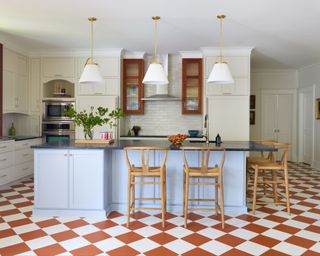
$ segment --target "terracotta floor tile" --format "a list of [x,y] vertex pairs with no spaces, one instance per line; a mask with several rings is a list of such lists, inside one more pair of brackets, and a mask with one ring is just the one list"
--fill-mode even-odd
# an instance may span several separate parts
[[60,222],[58,220],[54,219],[50,219],[48,220],[42,221],[35,223],[41,228],[43,228],[56,225],[60,224]]
[[300,229],[286,225],[282,224],[277,225],[279,226],[274,227],[274,229],[284,232],[291,234],[294,234],[300,231]]
[[151,250],[144,253],[147,256],[174,256],[179,254],[175,253],[172,251],[166,248],[161,246]]
[[169,222],[165,222],[165,226],[163,229],[162,224],[162,222],[158,222],[160,223],[157,223],[151,226],[153,227],[163,231],[166,231],[176,227],[177,226]]
[[316,233],[320,234],[320,226],[311,225],[306,228],[305,229],[305,230]]
[[228,225],[230,224],[225,223],[225,227],[223,229],[222,226],[219,222],[219,224],[217,224],[211,227],[221,231],[228,233],[233,231],[237,229],[238,228],[232,225]]
[[297,216],[292,219],[294,220],[310,224],[312,224],[318,220],[312,218],[301,216]]
[[280,241],[276,239],[261,235],[259,235],[255,237],[250,240],[250,241],[267,247],[271,248],[275,246],[276,245],[281,242],[282,241]]
[[288,219],[278,216],[274,215],[269,215],[264,218],[265,219],[275,222],[282,223],[288,220]]
[[71,229],[72,229],[76,228],[81,227],[89,224],[85,221],[81,219],[73,221],[69,222],[63,224]]
[[111,256],[134,256],[140,254],[139,252],[130,247],[126,245],[122,247],[119,247],[119,248],[109,251],[107,251],[107,254]]
[[233,247],[235,247],[246,241],[246,240],[243,239],[229,234],[227,234],[217,238],[216,240],[223,243]]
[[40,230],[37,230],[29,232],[24,233],[19,235],[24,241],[27,241],[35,239],[40,237],[47,236],[47,232],[46,234],[43,230],[39,229]]
[[16,208],[17,207],[20,208],[33,205],[33,203],[29,201],[25,201],[27,202],[23,202],[14,204]]
[[262,256],[292,256],[287,254],[286,254],[282,252],[277,251],[272,249],[269,250],[261,255]]
[[[293,214],[298,215],[302,213],[304,212],[301,210],[296,209],[292,208],[290,210],[292,215]],[[286,209],[281,210],[284,212],[287,212]]]
[[92,256],[97,255],[102,253],[102,251],[93,245],[88,245],[71,251],[69,252],[74,256],[88,256],[88,255]]
[[7,256],[15,255],[30,251],[30,248],[24,243],[21,243],[10,246],[1,248],[0,249],[0,255]]
[[208,238],[208,237],[195,233],[192,234],[182,238],[182,240],[187,241],[187,242],[192,244],[196,246],[199,246],[205,243],[210,241],[211,239]]
[[176,237],[172,236],[169,234],[162,232],[164,233],[160,233],[156,235],[152,236],[147,239],[149,239],[161,245],[167,244],[168,243],[177,239]]
[[195,213],[191,212],[192,213],[188,213],[188,220],[195,221],[200,219],[204,217]]
[[25,219],[21,219],[9,222],[7,223],[12,227],[16,227],[32,223],[32,221],[28,218],[23,218]]
[[319,256],[319,254],[320,253],[316,252],[310,250],[307,250],[306,252],[301,255],[304,256]]
[[316,242],[311,240],[296,236],[292,236],[290,237],[286,240],[284,241],[288,243],[289,243],[302,247],[307,248],[307,249],[313,246]]
[[34,250],[37,256],[54,256],[66,252],[66,251],[63,247],[58,244],[54,244],[49,246],[44,247]]
[[[19,198],[23,198],[23,196],[21,195],[14,195],[6,197],[8,200],[18,199]],[[32,190],[32,192],[33,192],[33,191]]]
[[207,226],[201,224],[196,222],[191,222],[187,224],[187,228],[188,230],[192,230],[193,232],[197,232],[203,229],[207,228]]
[[17,209],[9,209],[11,210],[2,211],[0,212],[0,216],[6,216],[15,214],[22,213]]
[[184,256],[212,256],[215,254],[209,253],[210,252],[204,250],[200,248],[194,248],[194,249],[183,254],[181,255]]
[[0,201],[0,206],[9,205],[10,205],[10,202],[8,201],[2,201],[1,203]]
[[118,236],[116,238],[121,241],[125,243],[125,244],[129,244],[136,241],[143,239],[144,237],[134,232],[128,232],[130,233],[126,233]]
[[130,215],[130,217],[137,220],[148,217],[149,215],[150,217],[150,215],[143,212],[139,212],[141,211],[137,212],[136,212]]
[[301,202],[299,202],[298,205],[300,205],[308,207],[315,207],[318,205],[313,203],[303,201]]
[[111,237],[111,236],[102,231],[96,231],[98,232],[91,233],[83,236],[85,239],[92,243],[95,243],[99,241],[104,240]]
[[73,231],[71,230],[67,230],[69,231],[65,231],[61,232],[51,235],[53,239],[54,238],[57,242],[59,242],[71,239],[77,237],[79,237],[79,235]]
[[234,248],[230,250],[221,255],[222,256],[253,256],[253,255],[242,251],[235,248]]
[[107,221],[102,221],[94,224],[94,226],[95,226],[100,229],[102,230],[105,229],[113,227],[118,225],[117,224],[117,223],[114,222],[110,220],[105,220]]
[[243,227],[243,229],[244,229],[257,233],[261,233],[265,232],[268,228],[267,228],[263,226],[252,223],[250,224],[249,224]]
[[[312,208],[314,209],[310,209],[309,212],[316,213],[316,214],[320,214],[320,209]],[[320,196],[319,199],[317,199],[315,200],[320,200]]]
[[[177,217],[177,215],[167,212],[165,214],[165,220],[167,220]],[[154,216],[157,217],[161,219],[162,217],[161,213]]]
[[3,238],[12,236],[16,235],[16,232],[12,229],[4,229],[6,230],[1,230],[0,233],[0,239]]
[[278,211],[267,207],[261,207],[258,209],[256,209],[260,212],[264,212],[265,213],[272,214]]
[[107,216],[109,220],[110,219],[115,218],[123,216],[124,215],[118,212],[112,211],[114,212],[112,212]]
[[245,221],[252,222],[259,220],[259,218],[248,214],[244,214],[236,217],[237,218]]
[[[211,215],[207,218],[211,218],[215,220],[221,221],[221,214],[213,214],[215,215]],[[230,219],[232,218],[226,215],[223,217],[225,217],[225,221],[229,219]]]
[[126,224],[124,224],[122,225],[129,229],[132,230],[136,230],[144,227],[147,226],[147,225],[139,221],[131,221],[129,225],[129,226],[128,228]]

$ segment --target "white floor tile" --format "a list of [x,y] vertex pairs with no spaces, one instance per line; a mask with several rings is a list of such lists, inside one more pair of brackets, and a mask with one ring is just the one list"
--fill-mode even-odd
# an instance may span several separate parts
[[149,225],[153,225],[162,221],[160,218],[153,216],[148,216],[148,217],[141,219],[139,219],[139,221],[145,224]]
[[30,224],[14,227],[13,230],[18,234],[20,234],[32,231],[37,230],[39,229],[38,225],[34,224],[35,223],[30,223]]
[[306,249],[289,243],[283,242],[280,243],[273,247],[273,249],[290,255],[300,255],[306,251]]
[[196,222],[205,226],[206,226],[210,227],[215,225],[221,223],[220,221],[210,218],[201,218],[201,219],[194,221]]
[[7,222],[13,221],[26,218],[26,217],[23,213],[20,213],[11,215],[5,216],[1,217]]
[[310,225],[308,224],[303,222],[292,220],[288,220],[284,222],[283,223],[283,224],[297,228],[302,229],[306,228],[306,227]]
[[229,233],[232,235],[246,240],[249,240],[255,237],[260,234],[244,229],[237,229]]
[[250,254],[256,255],[260,255],[269,250],[269,248],[256,243],[254,243],[250,241],[245,241],[245,242],[237,246],[236,248],[246,252]]
[[220,255],[233,248],[227,245],[214,240],[213,240],[199,246],[200,248],[216,255]]
[[87,240],[81,237],[78,237],[71,239],[58,243],[68,251],[70,251],[78,248],[83,247],[90,244]]
[[87,226],[83,226],[78,228],[73,229],[74,232],[82,236],[90,233],[93,233],[100,230],[101,229],[99,229],[96,227],[92,225],[85,225]]
[[43,228],[42,230],[45,232],[50,235],[61,232],[66,231],[71,229],[69,228],[63,224],[57,224],[59,225],[55,225]]
[[143,253],[158,247],[160,245],[147,238],[144,238],[129,244],[129,246],[141,253]]
[[318,242],[320,241],[320,234],[318,233],[311,232],[306,230],[302,230],[298,232],[295,235],[300,237],[308,239],[313,241]]
[[149,237],[155,235],[162,232],[160,231],[162,230],[160,230],[156,228],[154,228],[150,226],[148,226],[135,230],[135,233],[137,233],[142,236],[145,237]]
[[127,228],[122,226],[116,226],[102,230],[106,233],[112,236],[116,236],[126,233],[127,233],[131,231]]
[[212,228],[207,228],[203,229],[197,232],[199,234],[207,237],[211,239],[215,239],[222,236],[226,234],[226,233],[216,229]]
[[276,222],[275,222],[265,219],[260,219],[254,222],[254,224],[260,225],[268,228],[272,228],[280,224]]
[[247,225],[251,223],[248,222],[237,218],[232,218],[226,221],[226,223],[230,225],[238,227],[242,227]]
[[196,246],[187,242],[183,240],[178,239],[164,245],[164,247],[165,247],[170,250],[176,252],[174,253],[182,254],[186,252],[195,248]]
[[287,239],[292,235],[281,231],[279,231],[274,229],[270,229],[262,233],[262,235],[267,236],[271,238],[277,239],[278,240],[283,241]]
[[112,237],[113,238],[110,238],[100,241],[96,243],[94,243],[94,247],[95,246],[101,250],[105,252],[108,251],[118,248],[125,245],[124,243],[117,239]]
[[3,238],[0,239],[0,248],[6,247],[16,244],[23,242],[23,240],[17,235],[12,236]]
[[320,254],[320,242],[317,243],[310,248],[310,250],[314,251]]
[[43,237],[42,237],[27,241],[28,242],[24,242],[29,246],[29,248],[33,250],[44,247],[51,245],[56,243],[56,240],[49,236],[45,236]]
[[193,232],[189,230],[182,227],[176,227],[172,229],[171,229],[165,232],[175,237],[180,238],[187,236],[193,233]]

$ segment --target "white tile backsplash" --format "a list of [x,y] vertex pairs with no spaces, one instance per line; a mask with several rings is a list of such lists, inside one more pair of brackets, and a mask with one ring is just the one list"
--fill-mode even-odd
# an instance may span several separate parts
[[[188,130],[192,129],[201,131],[203,126],[202,121],[202,115],[182,115],[181,101],[147,101],[144,106],[144,115],[132,115],[125,117],[124,124],[126,134],[132,125],[138,125],[142,128],[140,132],[141,135],[166,135],[180,133],[187,133]],[[181,97],[182,83],[182,61],[180,55],[169,55],[169,94],[174,96]],[[144,96],[147,97],[155,94],[156,88],[154,85],[144,86]],[[151,58],[147,58],[145,62],[145,68],[147,69]]]

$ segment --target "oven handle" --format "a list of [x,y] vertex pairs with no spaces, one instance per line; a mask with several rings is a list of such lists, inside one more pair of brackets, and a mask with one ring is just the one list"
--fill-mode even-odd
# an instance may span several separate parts
[[58,130],[54,131],[43,131],[42,134],[45,135],[71,135],[75,134],[75,131],[61,131]]

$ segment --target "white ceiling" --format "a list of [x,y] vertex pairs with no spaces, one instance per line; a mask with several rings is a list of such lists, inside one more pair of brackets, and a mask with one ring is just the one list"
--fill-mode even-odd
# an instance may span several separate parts
[[161,20],[159,24],[159,52],[164,53],[174,53],[187,50],[197,50],[201,47],[212,46],[218,46],[219,24],[215,16],[219,13],[224,13],[228,16],[224,24],[224,46],[251,46],[255,47],[253,54],[253,68],[294,68],[320,61],[320,0],[314,0],[212,0],[66,0],[12,0],[1,1],[0,16],[0,31],[21,43],[28,51],[49,49],[60,50],[75,48],[87,49],[89,44],[89,24],[87,20],[88,16],[95,16],[99,19],[95,25],[95,48],[122,48],[129,50],[152,52],[153,36],[153,23],[150,16],[161,15]]

